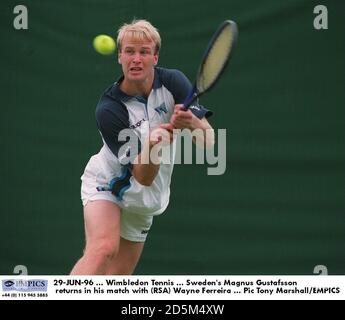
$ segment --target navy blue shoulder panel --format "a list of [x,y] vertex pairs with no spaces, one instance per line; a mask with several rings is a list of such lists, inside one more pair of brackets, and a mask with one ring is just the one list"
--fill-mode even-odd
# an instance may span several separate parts
[[[172,94],[174,98],[176,104],[182,104],[185,100],[193,86],[186,76],[180,71],[175,69],[171,69],[159,68],[157,66],[156,71],[161,82]],[[211,111],[198,104],[197,100],[189,109],[200,119],[205,117],[207,118],[213,114]]]
[[119,100],[112,96],[108,94],[111,90],[113,86],[112,86],[106,90],[101,97],[96,108],[96,113],[95,111],[97,125],[100,132],[104,140],[107,145],[111,150],[116,157],[120,157],[119,151],[122,145],[126,144],[126,141],[119,141],[118,137],[122,129],[129,129],[129,116],[128,111],[125,105]]

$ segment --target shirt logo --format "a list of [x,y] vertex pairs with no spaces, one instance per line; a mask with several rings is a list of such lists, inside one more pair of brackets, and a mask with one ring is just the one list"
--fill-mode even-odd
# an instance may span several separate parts
[[136,123],[129,126],[130,129],[134,129],[141,126],[141,124],[146,120],[144,118],[142,119]]
[[155,111],[159,113],[160,114],[164,113],[162,112],[166,113],[168,112],[167,108],[164,102],[162,104],[155,108]]

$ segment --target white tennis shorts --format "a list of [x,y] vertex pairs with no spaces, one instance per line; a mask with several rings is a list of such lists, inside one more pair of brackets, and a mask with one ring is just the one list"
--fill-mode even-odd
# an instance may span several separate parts
[[118,205],[121,209],[121,217],[120,236],[125,239],[130,241],[137,242],[145,242],[146,239],[151,226],[153,222],[153,215],[145,214],[140,214],[131,212],[121,207],[116,198],[110,191],[106,191],[98,192],[97,187],[99,184],[97,177],[89,171],[87,170],[87,166],[81,178],[82,182],[81,187],[81,197],[83,206],[86,206],[89,201],[106,200],[114,203]]

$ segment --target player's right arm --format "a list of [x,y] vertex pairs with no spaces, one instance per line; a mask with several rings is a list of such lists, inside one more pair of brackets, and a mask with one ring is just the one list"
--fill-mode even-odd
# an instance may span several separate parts
[[166,124],[161,124],[160,127],[154,129],[150,132],[149,137],[145,140],[143,149],[141,151],[134,160],[131,172],[134,178],[141,184],[145,186],[150,186],[153,182],[159,170],[160,164],[160,158],[158,153],[162,145],[171,143],[173,139],[173,126],[168,123]]
[[100,104],[96,110],[96,118],[98,128],[106,144],[123,165],[128,167],[133,177],[141,184],[145,186],[150,186],[154,180],[158,172],[160,165],[160,159],[158,153],[161,146],[166,143],[171,143],[173,136],[173,128],[171,124],[162,124],[158,127],[152,130],[142,145],[139,139],[133,139],[132,143],[128,140],[119,139],[122,130],[129,130],[129,126],[128,113],[125,108],[120,105],[114,106],[114,102],[107,104]]

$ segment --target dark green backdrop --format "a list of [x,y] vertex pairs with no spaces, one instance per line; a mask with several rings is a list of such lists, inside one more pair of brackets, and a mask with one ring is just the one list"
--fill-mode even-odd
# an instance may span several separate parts
[[[0,274],[11,274],[15,265],[26,265],[30,274],[67,274],[82,252],[84,241],[82,209],[80,198],[80,176],[89,157],[98,151],[102,143],[95,124],[94,109],[101,92],[120,75],[120,69],[114,58],[98,55],[92,47],[92,39],[99,33],[114,35],[118,26],[134,17],[148,19],[160,29],[163,40],[160,65],[183,70],[192,80],[207,41],[222,20],[232,19],[238,22],[240,32],[237,50],[227,73],[215,90],[200,100],[216,112],[211,121],[215,128],[227,128],[227,172],[221,176],[206,176],[206,166],[196,165],[176,166],[172,186],[171,204],[165,213],[156,219],[136,274],[312,274],[315,265],[326,265],[330,274],[345,274],[345,1],[321,1],[328,9],[328,30],[313,29],[314,8],[320,1],[293,0],[285,1],[214,0],[210,2],[197,0],[106,0],[0,1],[1,67],[1,161]],[[13,29],[13,9],[16,4],[26,5],[29,12],[29,30]]]

